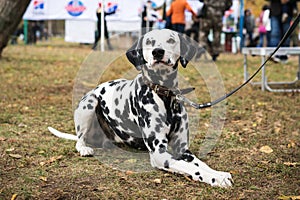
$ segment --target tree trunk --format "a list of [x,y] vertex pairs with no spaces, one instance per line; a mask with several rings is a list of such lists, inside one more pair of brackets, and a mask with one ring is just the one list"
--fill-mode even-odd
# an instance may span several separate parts
[[0,59],[1,57],[3,49],[6,47],[10,37],[17,27],[21,20],[24,13],[30,2],[30,0],[0,0]]

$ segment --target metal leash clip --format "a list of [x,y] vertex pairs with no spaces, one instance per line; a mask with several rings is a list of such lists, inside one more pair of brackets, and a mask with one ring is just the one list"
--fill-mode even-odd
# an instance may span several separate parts
[[201,105],[198,104],[192,101],[180,94],[177,94],[176,96],[176,100],[180,103],[186,103],[188,105],[193,107],[197,109],[201,108]]

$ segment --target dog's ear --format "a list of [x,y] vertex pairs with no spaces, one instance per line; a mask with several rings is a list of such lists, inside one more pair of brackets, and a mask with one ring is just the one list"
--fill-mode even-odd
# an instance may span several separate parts
[[179,32],[180,44],[180,58],[179,58],[181,65],[185,68],[190,60],[192,60],[192,59],[196,53],[196,47],[193,43],[190,38],[186,38],[181,34]]
[[128,51],[127,49],[126,55],[128,60],[135,66],[137,70],[141,70],[142,66],[147,62],[144,60],[142,47],[143,35],[141,38],[140,37]]

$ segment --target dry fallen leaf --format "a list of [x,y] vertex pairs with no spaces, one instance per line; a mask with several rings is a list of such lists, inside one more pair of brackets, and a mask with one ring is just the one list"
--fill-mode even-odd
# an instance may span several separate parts
[[185,176],[184,177],[189,181],[193,181],[193,179],[189,178],[191,177]]
[[290,140],[290,142],[287,146],[288,148],[292,148],[296,147],[296,143],[294,141]]
[[240,173],[236,170],[230,170],[230,173],[233,174],[238,174]]
[[126,170],[126,175],[130,175],[134,174],[134,172],[129,170],[127,172]]
[[11,200],[15,200],[17,198],[17,194],[13,194],[11,198]]
[[39,154],[44,154],[46,152],[42,150],[37,153]]
[[262,146],[260,149],[261,152],[266,153],[268,154],[273,152],[273,149],[267,145],[266,146]]
[[45,182],[47,182],[47,177],[41,176],[40,175],[39,179]]
[[15,150],[15,148],[14,147],[4,150],[7,152],[11,152]]
[[300,163],[294,162],[284,162],[284,165],[291,166],[289,167],[294,167],[298,165],[300,165]]
[[257,105],[262,106],[267,105],[267,103],[265,102],[257,102]]
[[51,164],[51,163],[61,159],[63,157],[61,154],[60,156],[56,156],[52,157],[48,160],[46,161],[40,162],[40,165],[43,166],[47,164]]
[[161,184],[162,180],[160,179],[154,179],[153,182],[159,184]]
[[280,127],[276,127],[275,126],[274,131],[276,134],[280,133],[281,129]]
[[135,159],[129,159],[124,161],[126,163],[136,163],[138,161]]
[[283,195],[277,198],[280,200],[300,200],[300,196],[287,196]]
[[23,128],[27,128],[27,125],[23,123],[20,123],[18,126],[18,127]]
[[22,156],[18,154],[9,154],[10,157],[18,159],[22,158]]

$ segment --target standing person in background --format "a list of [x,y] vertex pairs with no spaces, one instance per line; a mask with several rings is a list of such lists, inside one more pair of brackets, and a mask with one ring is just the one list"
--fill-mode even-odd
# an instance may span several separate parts
[[171,17],[172,29],[173,30],[182,33],[184,33],[185,29],[185,10],[187,10],[191,12],[193,16],[196,16],[196,14],[192,9],[188,3],[187,0],[174,0],[171,4],[171,5],[166,15],[167,17],[169,16]]
[[270,32],[271,28],[269,16],[270,12],[269,7],[268,5],[264,5],[260,14],[259,19],[259,37],[260,35],[259,43],[257,47],[264,47],[264,42],[266,37],[267,46],[268,46],[270,38]]
[[[279,43],[281,39],[288,29],[290,25],[293,15],[296,11],[297,14],[297,6],[296,1],[299,1],[297,0],[271,0],[270,3],[270,14],[271,26],[270,41],[269,46],[272,47],[276,47]],[[274,62],[279,62],[286,63],[288,58],[285,54],[281,56],[274,56],[273,59]],[[289,47],[290,45],[290,36],[285,42],[282,47]]]
[[251,10],[247,9],[246,9],[244,13],[245,18],[244,19],[244,28],[246,29],[246,33],[248,36],[249,44],[252,45],[253,43],[253,34],[255,27],[255,21],[254,17],[251,12]]
[[[147,0],[147,4],[145,6],[144,4],[142,15],[142,34],[143,36],[146,32],[146,29],[149,28],[149,31],[151,31],[154,23],[158,20],[158,14],[153,5],[153,2],[151,0]],[[148,22],[148,28],[147,26],[147,21]]]
[[[220,39],[223,24],[222,23],[222,19],[225,11],[229,9],[232,5],[232,0],[217,1],[213,0],[204,0],[204,6],[205,4],[204,10],[202,15],[200,31],[204,32],[203,33],[201,37],[201,43],[204,48],[209,52],[212,57],[213,61],[216,61],[218,56],[223,50]],[[213,41],[209,41],[208,36],[209,35],[211,30],[212,30],[213,34]]]
[[194,0],[196,1],[192,2],[190,6],[196,11],[197,15],[198,16],[192,16],[192,23],[190,28],[186,29],[185,33],[186,33],[187,36],[191,37],[192,33],[193,35],[193,39],[198,43],[199,43],[199,39],[200,23],[200,19],[202,14],[203,8],[204,5],[203,0]]
[[[94,50],[96,50],[97,44],[100,39],[101,35],[101,3],[99,3],[99,7],[98,7],[96,12],[97,18],[97,35],[96,35],[94,44],[92,48]],[[104,11],[104,35],[107,42],[108,48],[110,50],[112,50],[113,49],[110,43],[108,30],[107,27],[106,16],[109,15],[113,14],[115,13],[115,9],[111,12],[105,12],[105,10]],[[105,7],[103,8],[105,9]]]
[[193,33],[193,38],[198,44],[199,40],[199,35],[200,23],[200,19],[197,17],[193,16],[192,21],[193,19],[193,23],[191,27],[192,28],[190,28],[185,31],[186,35],[190,37]]
[[[298,36],[299,32],[299,27],[300,29],[299,23],[297,27],[294,31],[293,31],[290,37],[291,37],[290,40],[290,46],[294,47],[298,47],[299,45],[299,34]],[[297,15],[297,13],[293,13],[296,15],[294,17],[298,16]],[[293,23],[294,18],[292,21]]]

